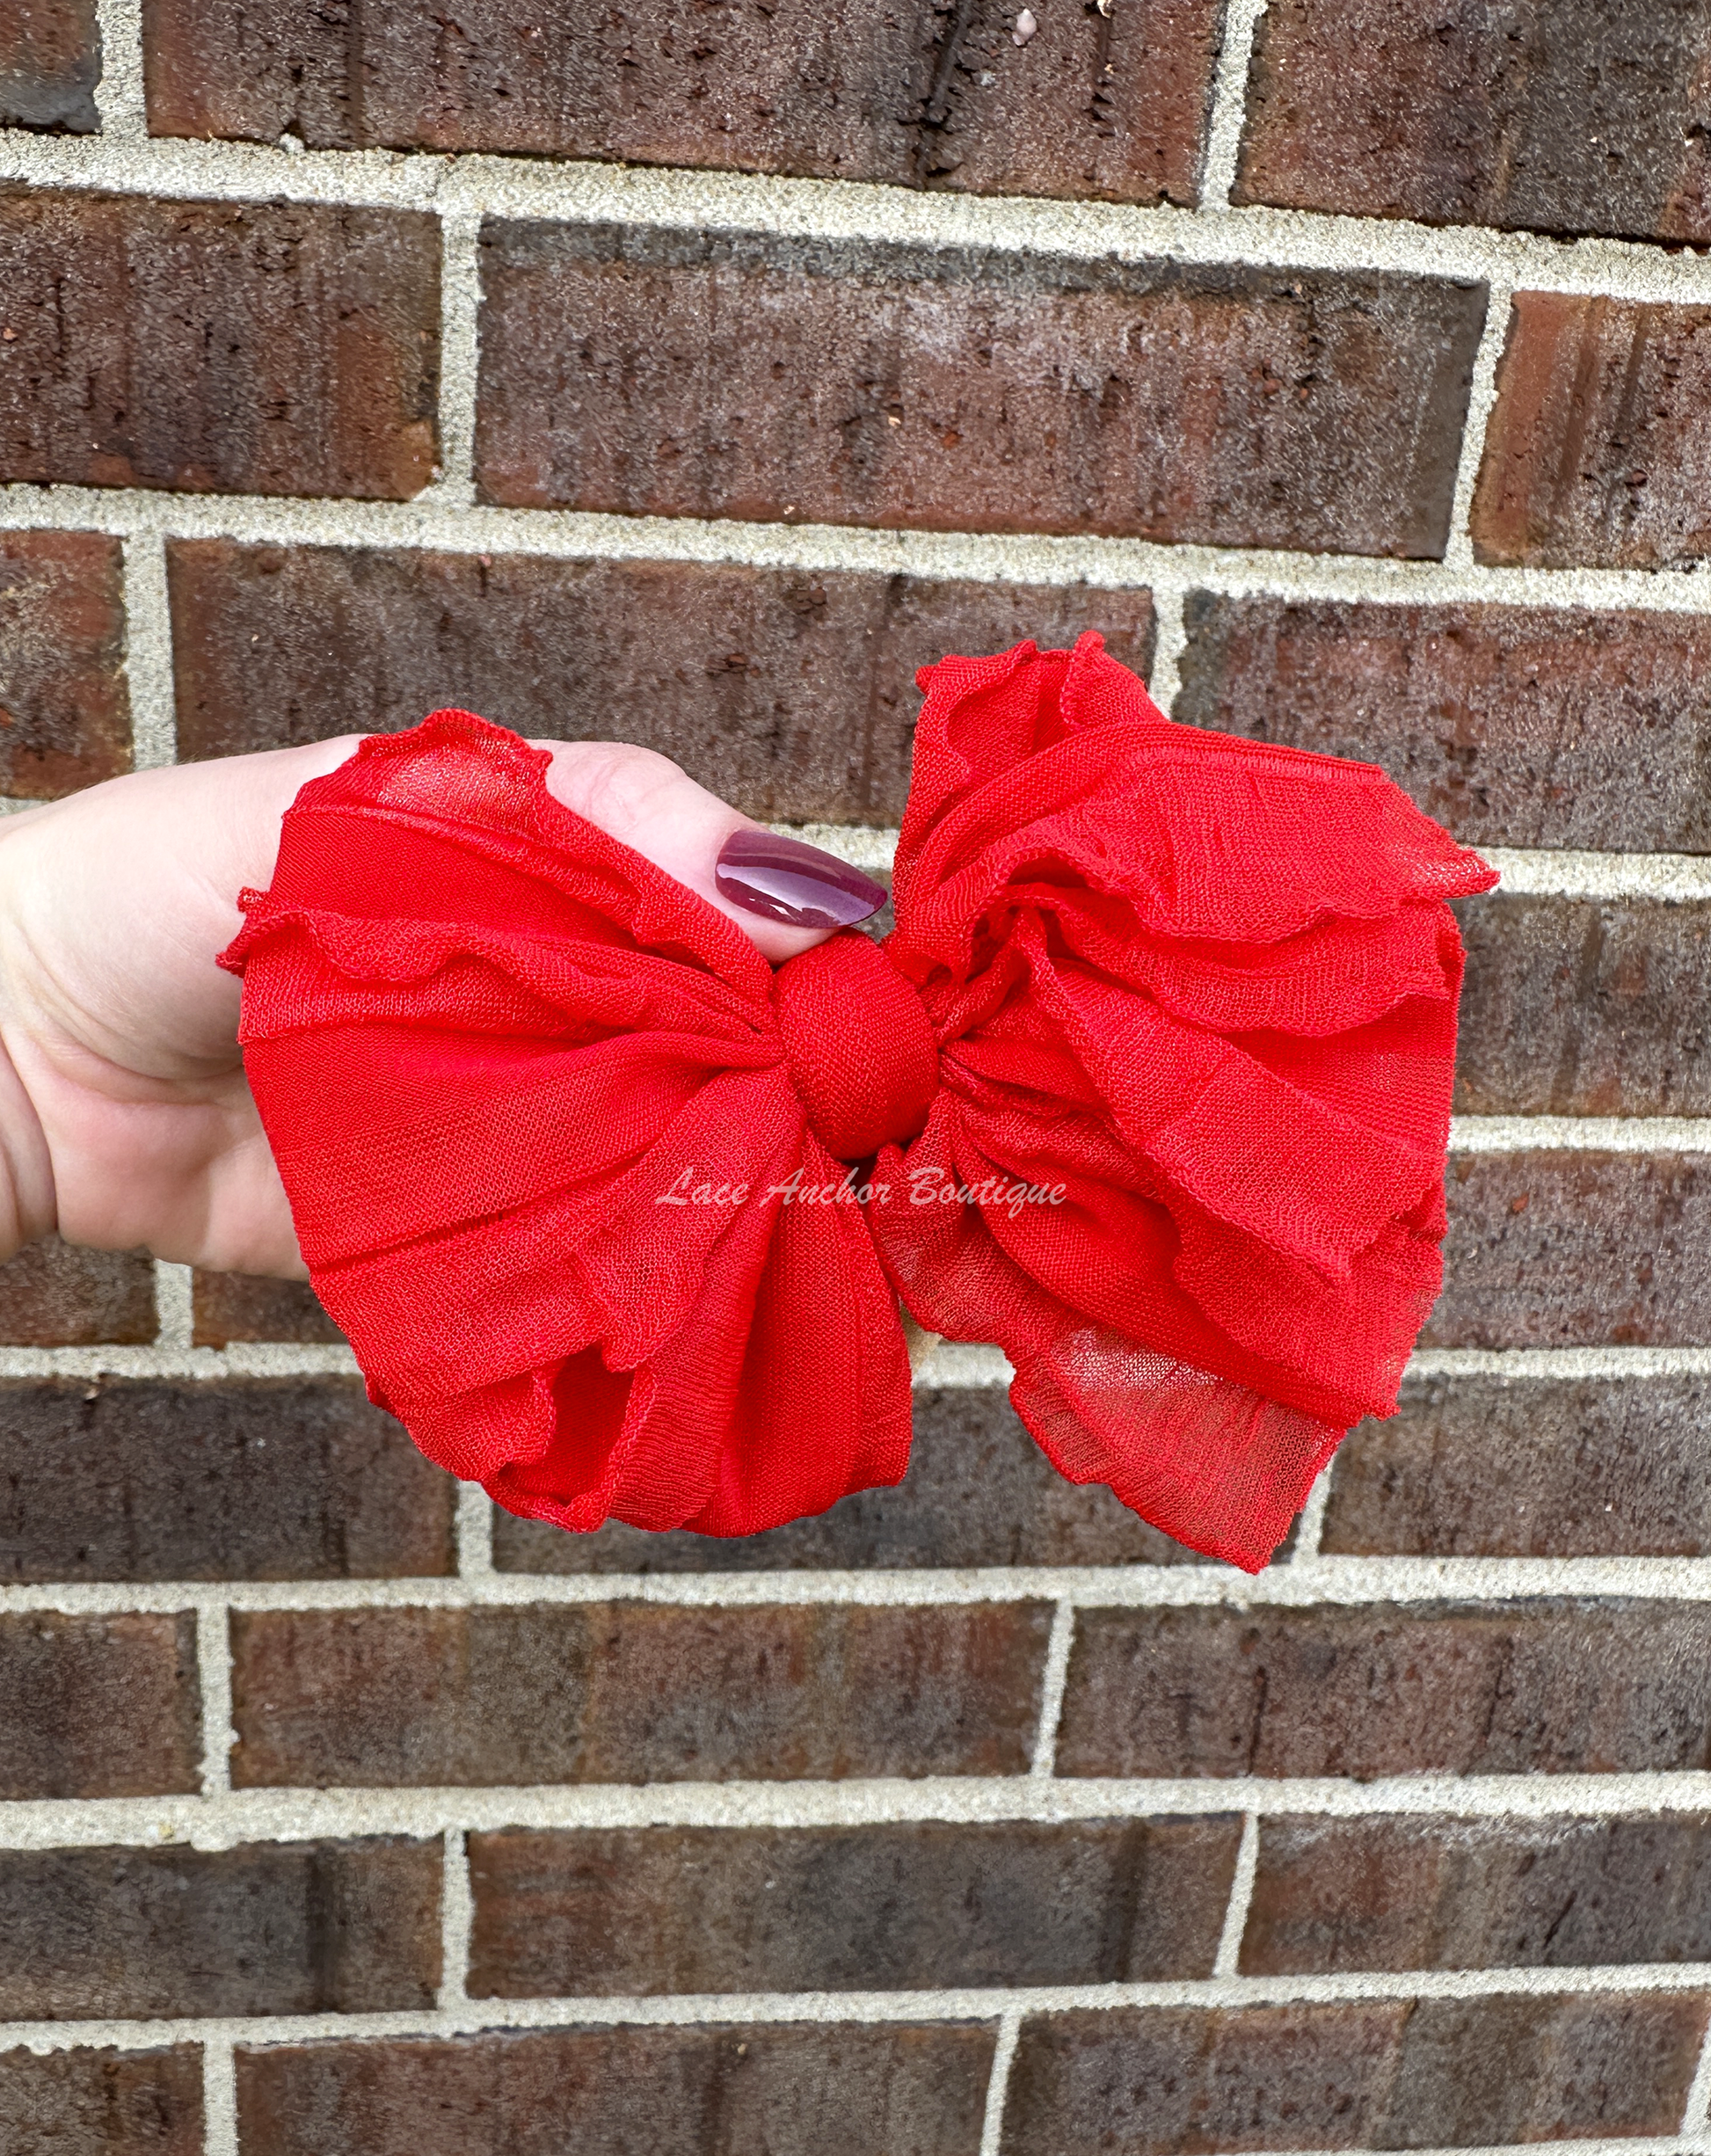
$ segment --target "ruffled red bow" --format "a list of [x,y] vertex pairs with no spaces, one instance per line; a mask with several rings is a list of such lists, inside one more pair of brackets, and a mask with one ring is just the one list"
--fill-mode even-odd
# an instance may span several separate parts
[[882,946],[851,930],[773,971],[732,921],[548,794],[543,754],[468,713],[443,710],[305,788],[285,819],[277,875],[221,963],[243,974],[244,1060],[318,1295],[353,1344],[374,1398],[403,1419],[426,1453],[515,1511],[586,1531],[613,1517],[645,1528],[753,1533],[904,1475],[910,1442],[910,1373],[896,1298],[930,1331],[1003,1348],[1021,1418],[1071,1481],[1102,1482],[1175,1538],[1253,1570],[1266,1562],[1348,1424],[1393,1409],[1404,1363],[1440,1284],[1444,1169],[1462,949],[1445,900],[1496,880],[1373,768],[1173,725],[1091,634],[1069,652],[1016,650],[929,667],[894,879],[896,929]]

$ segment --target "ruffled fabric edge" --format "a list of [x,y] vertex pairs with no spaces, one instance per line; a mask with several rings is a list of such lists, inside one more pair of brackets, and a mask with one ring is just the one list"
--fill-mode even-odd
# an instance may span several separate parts
[[[1442,1191],[1462,947],[1444,900],[1492,888],[1496,873],[1414,806],[1380,768],[1175,725],[1090,633],[1069,652],[1041,652],[1031,641],[990,659],[947,659],[917,676],[926,693],[893,888],[898,928],[888,949],[921,987],[952,1067],[959,1037],[979,1040],[982,983],[1017,908],[1053,907],[1052,885],[1070,883],[1117,902],[1144,936],[1184,946],[1193,962],[1176,980],[1175,1015],[1191,1025],[1221,938],[1266,965],[1317,935],[1336,937],[1368,1000],[1359,1011],[1376,1038],[1392,1013],[1438,1007],[1414,1045],[1436,1073],[1436,1097],[1386,1134],[1312,1099],[1329,1139],[1372,1154],[1372,1188],[1344,1176],[1358,1218],[1307,1248],[1288,1248],[1285,1207],[1233,1276],[1212,1341],[1189,1356],[1064,1302],[994,1234],[979,1247],[910,1250],[895,1235],[881,1242],[896,1286],[916,1322],[954,1340],[993,1337],[1013,1364],[1012,1404],[1055,1465],[1073,1482],[1100,1482],[1181,1542],[1255,1572],[1269,1561],[1352,1420],[1393,1411],[1407,1356],[1441,1283]],[[1173,1271],[1185,1293],[1245,1230],[1273,1147],[1290,1141],[1287,1054],[1278,1071],[1250,1057],[1226,1058],[1220,1084],[1262,1101],[1266,1143],[1252,1161],[1206,1156],[1241,1101],[1222,1099],[1216,1117],[1173,1117],[1166,1133],[1129,1126],[1122,1136],[1180,1196],[1176,1213],[1188,1229]],[[1267,1366],[1265,1327],[1243,1323],[1265,1300],[1265,1278],[1300,1278],[1302,1265],[1337,1281],[1381,1329],[1364,1383],[1334,1383],[1339,1343],[1298,1326],[1299,1369]],[[1196,818],[1192,776],[1215,764],[1225,776],[1215,821]],[[1293,794],[1303,805],[1281,866],[1268,805]],[[1402,958],[1394,924],[1416,917],[1420,979]],[[1153,811],[1137,847],[1135,806],[1142,774]],[[953,1175],[957,1147],[941,1126],[915,1143],[940,1142]],[[1090,955],[1117,966],[1121,932]],[[980,1320],[991,1309],[1013,1314],[995,1329]]]

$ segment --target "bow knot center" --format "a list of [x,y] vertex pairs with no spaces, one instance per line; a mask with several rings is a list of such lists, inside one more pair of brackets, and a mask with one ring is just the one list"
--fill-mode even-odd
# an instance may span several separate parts
[[914,986],[874,940],[846,929],[784,963],[773,975],[773,999],[788,1068],[814,1134],[834,1158],[850,1162],[867,1158],[885,1142],[903,1143],[922,1129],[939,1083],[938,1054],[931,1023]]

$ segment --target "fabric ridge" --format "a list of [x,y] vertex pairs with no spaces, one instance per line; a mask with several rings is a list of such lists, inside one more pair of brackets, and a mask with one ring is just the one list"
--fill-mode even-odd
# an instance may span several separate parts
[[928,1330],[1003,1349],[1017,1413],[1066,1477],[1099,1483],[1181,1542],[1254,1571],[1268,1560],[1349,1425],[1394,1410],[1403,1367],[1438,1291],[1461,941],[1446,902],[1497,880],[1375,768],[1174,724],[1090,633],[1069,651],[1016,650],[928,667],[885,944],[848,929],[775,972],[725,915],[553,799],[544,753],[468,712],[440,710],[303,789],[284,822],[277,873],[221,963],[242,976],[244,1060],[317,1293],[355,1350],[371,1391],[432,1457],[514,1511],[585,1532],[608,1519],[721,1535],[754,1533],[904,1476],[910,1443],[910,1375],[897,1301]]

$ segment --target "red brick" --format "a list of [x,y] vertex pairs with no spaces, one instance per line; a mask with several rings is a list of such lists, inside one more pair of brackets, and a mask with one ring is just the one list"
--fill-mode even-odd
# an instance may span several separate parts
[[1634,1380],[1510,1380],[1473,1375],[1408,1380],[1396,1417],[1358,1424],[1337,1455],[1320,1546],[1327,1554],[1482,1556],[1711,1556],[1711,1460],[1703,1437],[1711,1416],[1711,1381],[1699,1376],[1661,1376]]
[[1065,645],[1089,626],[1103,630],[1114,656],[1144,674],[1151,665],[1154,623],[1149,593],[709,564],[244,546],[218,539],[169,546],[181,755],[222,755],[355,732],[409,726],[439,703],[462,703],[532,737],[621,739],[659,749],[746,812],[769,819],[898,822],[907,793],[917,667],[952,652],[1000,652],[1028,636]]
[[1059,1772],[1074,1776],[1377,1776],[1424,1773],[1490,1774],[1702,1770],[1711,1759],[1711,1611],[1689,1603],[1591,1601],[1518,1604],[1083,1612],[1072,1655],[1058,1757]]
[[1202,2152],[1257,2149],[1294,2150],[1371,2145],[1408,2007],[1386,2003],[1270,2007],[1213,2013],[1193,2008],[1092,2011],[1024,2021],[1004,2106],[1003,2156],[1202,2156]]
[[1174,716],[1191,723],[1380,764],[1420,805],[1470,846],[1711,852],[1711,799],[1701,776],[1711,758],[1711,619],[1677,613],[1290,601],[1268,595],[1232,599],[1197,591],[1185,604],[1189,633]]
[[424,0],[403,0],[373,19],[274,0],[145,0],[149,121],[155,134],[273,140],[290,130],[312,147],[484,150],[790,173],[977,191],[1187,203],[1195,200],[1221,19],[1215,0],[1141,0],[1102,19],[1092,11],[1043,11],[1038,37],[1023,50],[1011,37],[1015,11],[993,0],[954,11],[919,0],[887,11],[779,0],[698,11],[676,0],[641,0],[621,17],[531,8],[522,0],[477,0],[460,10],[455,44]]
[[1701,1154],[1609,1154],[1567,1149],[1524,1153],[1453,1155],[1448,1183],[1450,1226],[1445,1246],[1445,1288],[1421,1337],[1426,1346],[1509,1347],[1601,1344],[1692,1344],[1711,1342],[1711,1165]]
[[1254,1893],[1241,1954],[1241,1970],[1248,1974],[1661,1963],[1711,1959],[1711,1817],[1670,1813],[1600,1819],[1470,1820],[1419,1817],[1263,1819]]
[[1007,2101],[1003,2150],[1013,2156],[1204,2156],[1206,2151],[1366,2146],[1394,2149],[1673,2131],[1680,2121],[1707,2012],[1703,1997],[1657,1996],[1498,1997],[1376,2004],[1084,2012],[1024,2021]]
[[149,2051],[77,2049],[36,2054],[19,2048],[0,2054],[0,2142],[11,2156],[203,2156],[202,2070],[200,2049],[188,2045]]
[[0,286],[10,342],[0,342],[0,480],[294,495],[407,499],[428,482],[433,464],[439,302],[436,222],[422,213],[281,202],[202,202],[0,187]]
[[1635,1996],[1509,1997],[1430,1999],[1415,2006],[1408,2019],[1381,2145],[1398,2147],[1547,2141],[1591,2137],[1672,2133],[1680,2123],[1701,2046],[1710,2003],[1702,1994]]
[[328,1316],[307,1283],[197,1270],[193,1280],[193,1320],[194,1345],[220,1348],[232,1342],[262,1341],[322,1344],[340,1344],[345,1337]]
[[27,1245],[0,1269],[0,1344],[34,1346],[143,1344],[154,1341],[158,1329],[153,1265],[146,1256],[132,1253],[98,1252],[67,1245],[55,1236]]
[[1227,1817],[1037,1824],[869,1826],[831,1830],[510,1832],[472,1836],[469,1850],[476,1905],[470,1992],[477,1997],[660,1992],[775,1992],[1121,1982],[1211,1975],[1233,1875],[1241,1824]]
[[1470,0],[1423,10],[1410,0],[1274,0],[1258,18],[1236,200],[1351,214],[1636,238],[1711,240],[1705,124],[1711,116],[1711,6],[1704,0],[1513,0],[1500,10]]
[[10,1951],[0,1970],[0,2009],[7,2019],[162,2018],[213,2014],[240,2015],[422,2008],[432,2005],[440,1971],[440,1844],[374,1839],[251,1845],[209,1854],[180,1846],[57,1849],[0,1854],[0,1900]]
[[194,1619],[190,1613],[76,1617],[43,1612],[0,1616],[0,1799],[29,1799],[145,1795],[195,1790],[200,1747]]
[[231,1764],[239,1785],[499,1784],[1017,1773],[1028,1764],[1050,1608],[1031,1603],[909,1608],[794,1606],[692,1610],[619,1603],[614,1605],[246,1613],[234,1615],[234,1717],[241,1737]]
[[1503,894],[1501,891],[1456,907],[1469,956],[1460,1021],[1455,1108],[1471,1115],[1703,1116],[1711,1111],[1711,1066],[1700,990],[1711,954],[1711,905],[1629,900],[1597,902]]
[[614,227],[494,222],[484,227],[477,477],[484,499],[518,506],[983,531],[1031,530],[1428,557],[1442,553],[1485,288],[1388,275],[1125,263]]
[[706,1537],[681,1532],[655,1534],[614,1523],[590,1535],[572,1534],[499,1511],[494,1515],[494,1562],[500,1570],[555,1574],[732,1572],[789,1569],[876,1570],[923,1566],[1096,1565],[1203,1562],[1130,1511],[1103,1485],[1072,1485],[1050,1465],[997,1388],[921,1388],[914,1397],[915,1439],[907,1477],[899,1488],[857,1492],[825,1514],[742,1539]]
[[119,542],[97,534],[58,532],[0,533],[0,794],[35,798],[61,795],[128,770],[131,760],[129,710],[124,666],[125,627],[122,586],[122,551]]
[[0,127],[84,134],[98,132],[100,121],[92,92],[101,76],[101,36],[95,0],[25,0],[0,13]]
[[1697,560],[1711,550],[1711,309],[1551,293],[1516,294],[1472,512],[1472,530],[1477,559],[1494,564],[1650,569]]
[[354,1377],[228,1382],[105,1380],[0,1382],[4,1466],[0,1468],[0,1580],[334,1578],[445,1574],[453,1571],[454,1482],[420,1455],[399,1424],[370,1405]]
[[977,2156],[994,2035],[990,2028],[968,2025],[757,2024],[737,2028],[567,2029],[443,2041],[415,2039],[237,2049],[238,2109],[244,2156],[730,2156],[738,2150],[771,2156]]

